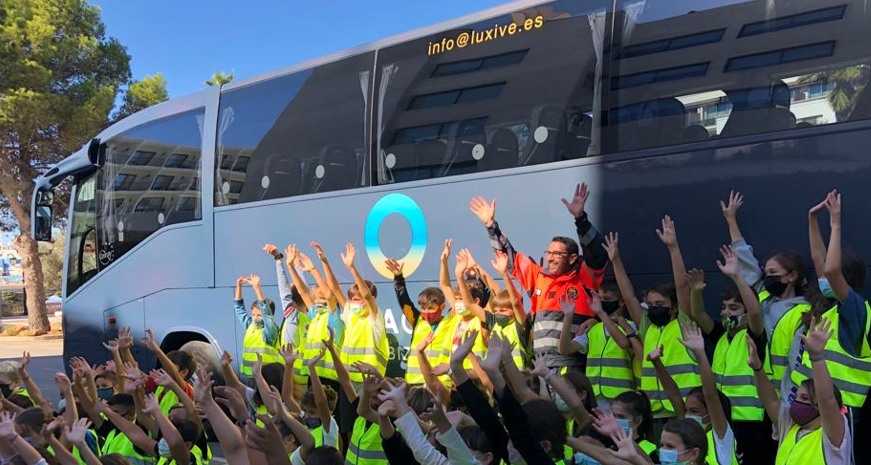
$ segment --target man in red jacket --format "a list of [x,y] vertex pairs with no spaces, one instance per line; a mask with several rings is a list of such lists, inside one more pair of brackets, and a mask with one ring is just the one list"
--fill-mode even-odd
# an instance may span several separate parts
[[561,199],[563,203],[574,218],[583,257],[579,256],[579,244],[569,237],[554,237],[547,250],[544,265],[539,265],[531,257],[515,251],[508,239],[502,232],[495,220],[496,200],[488,202],[482,197],[473,198],[469,207],[487,228],[491,243],[494,249],[503,251],[509,255],[510,272],[520,283],[531,298],[531,313],[533,321],[533,351],[536,356],[544,355],[549,368],[582,367],[583,361],[578,354],[560,355],[558,351],[560,333],[563,323],[562,302],[575,306],[575,314],[572,323],[572,333],[585,320],[593,317],[593,312],[587,306],[586,297],[581,293],[596,292],[602,280],[607,263],[607,254],[602,247],[603,237],[590,222],[584,208],[590,194],[585,183],[576,186],[572,200]]

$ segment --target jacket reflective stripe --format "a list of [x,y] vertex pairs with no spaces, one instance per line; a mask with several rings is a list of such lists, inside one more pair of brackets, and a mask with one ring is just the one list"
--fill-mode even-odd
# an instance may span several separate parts
[[[582,358],[576,354],[564,355],[558,355],[559,341],[563,325],[564,312],[557,310],[539,310],[533,314],[532,335],[532,350],[534,354],[545,356],[546,364],[551,367],[583,366]],[[578,325],[573,321],[571,325],[572,334],[577,331]]]
[[388,465],[387,457],[382,448],[382,442],[380,434],[380,428],[378,424],[369,423],[362,417],[358,417],[355,421],[347,452],[345,458],[345,465]]
[[587,365],[589,367],[603,367],[626,368],[631,369],[631,363],[629,360],[621,359],[597,358],[589,358],[588,356]]
[[[678,319],[674,319],[664,326],[660,327],[651,324],[648,328],[643,343],[644,352],[649,353],[660,346],[665,347],[661,361],[673,378],[680,390],[681,396],[685,397],[691,389],[702,386],[697,363],[683,345],[679,341],[682,334]],[[660,381],[656,376],[656,372],[652,363],[645,357],[642,362],[641,390],[646,393],[651,402],[651,411],[655,414],[659,412],[674,412],[674,408],[666,396]]]
[[[697,365],[693,364],[684,364],[680,365],[671,365],[667,366],[669,374],[673,375],[688,374],[700,374],[699,369]],[[642,367],[642,376],[647,376],[656,377],[656,369],[651,367]]]
[[[723,334],[718,341],[715,348],[712,366],[718,389],[731,400],[731,416],[734,421],[762,421],[765,415],[761,401],[758,396],[753,370],[748,364],[750,335],[747,328],[739,330],[730,340],[728,333]],[[760,358],[766,359],[766,349],[762,348],[759,354]]]
[[[373,326],[372,315],[360,315],[344,310],[351,313],[348,318],[344,334],[344,340],[340,353],[340,357],[343,364],[350,366],[358,362],[366,363],[375,367],[380,374],[386,374],[387,356],[389,349],[386,331],[382,331],[378,340],[375,339],[375,332]],[[362,373],[350,371],[349,375],[352,382],[363,382],[363,377]],[[384,318],[381,314],[377,318]]]
[[733,386],[754,385],[755,381],[754,376],[750,375],[733,375],[729,376],[717,374],[716,379],[717,384],[728,386]]
[[387,458],[385,452],[382,450],[374,450],[372,451],[359,449],[356,444],[352,443],[349,446],[349,451],[354,453],[357,456],[364,459],[377,459],[386,460]]
[[606,334],[604,323],[600,322],[592,326],[588,334],[589,341],[587,355],[587,364],[585,372],[592,385],[594,395],[604,397],[612,400],[624,392],[635,388],[635,373],[632,365],[630,353],[619,346],[612,337]]

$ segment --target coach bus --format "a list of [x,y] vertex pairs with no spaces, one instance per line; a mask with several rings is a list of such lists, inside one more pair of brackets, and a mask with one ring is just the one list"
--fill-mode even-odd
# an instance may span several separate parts
[[[835,186],[845,195],[845,241],[868,260],[871,229],[871,86],[871,10],[860,0],[524,0],[168,101],[117,122],[35,181],[33,234],[47,240],[51,230],[52,188],[69,177],[74,186],[68,215],[64,291],[64,353],[105,359],[99,341],[113,337],[121,326],[131,326],[135,336],[151,327],[165,350],[195,346],[212,356],[222,350],[240,354],[244,330],[232,311],[233,286],[238,275],[261,274],[270,298],[278,299],[274,261],[261,250],[264,244],[297,244],[311,256],[310,240],[322,243],[343,285],[352,281],[339,259],[339,250],[349,241],[358,245],[358,267],[379,286],[378,300],[393,339],[392,369],[401,363],[412,328],[398,309],[384,257],[402,259],[412,295],[437,282],[443,239],[453,237],[455,247],[468,247],[484,264],[492,257],[487,234],[467,206],[474,195],[498,199],[497,219],[517,249],[539,258],[553,235],[573,236],[573,221],[560,201],[581,181],[593,188],[586,210],[601,231],[620,231],[623,254],[638,287],[672,277],[667,252],[653,232],[664,213],[675,219],[688,266],[707,269],[714,290],[726,281],[713,273],[719,245],[729,240],[718,202],[736,188],[747,195],[740,219],[745,234],[761,255],[786,247],[807,253],[807,210]],[[137,349],[136,356],[149,363],[149,355]]]

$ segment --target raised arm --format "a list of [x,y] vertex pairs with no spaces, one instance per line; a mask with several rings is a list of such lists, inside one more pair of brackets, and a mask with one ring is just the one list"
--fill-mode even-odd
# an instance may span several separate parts
[[[278,412],[278,416],[288,427],[300,445],[300,456],[304,461],[307,460],[308,456],[315,447],[315,440],[308,428],[299,421],[282,406]],[[281,398],[278,392],[273,386],[269,395],[275,398]]]
[[662,220],[662,228],[655,230],[658,236],[668,249],[671,260],[679,310],[685,314],[689,314],[690,302],[690,291],[686,276],[687,274],[683,258],[679,246],[674,223],[667,214]]
[[27,367],[31,361],[31,357],[30,353],[25,351],[20,361],[20,367],[17,369],[21,380],[23,382],[26,389],[35,406],[40,406],[45,402],[41,390],[35,381],[30,376],[27,370]]
[[[0,441],[8,445],[4,450],[10,446],[17,451],[17,454],[22,461],[28,465],[38,465],[43,459],[39,452],[30,444],[30,442],[16,432],[14,418],[9,412],[3,412],[0,415]],[[4,456],[4,463],[6,458]]]
[[181,435],[174,425],[173,425],[162,411],[156,398],[153,394],[149,394],[146,400],[145,412],[153,416],[159,428],[163,438],[169,446],[172,458],[175,463],[181,465],[188,465],[190,462],[190,450],[186,445]]
[[349,403],[353,403],[358,397],[356,390],[351,382],[349,373],[347,368],[341,360],[340,356],[334,344],[334,332],[332,328],[328,326],[329,338],[324,340],[323,343],[331,355],[336,372],[339,384]]
[[746,339],[749,353],[748,364],[754,372],[755,383],[759,397],[769,418],[775,426],[778,426],[781,402],[773,385],[766,374],[755,344],[752,338],[748,337]]
[[178,368],[166,355],[157,343],[151,329],[145,329],[145,335],[142,339],[143,344],[152,352],[155,354],[159,364],[178,386],[182,386],[186,384],[186,380],[180,375]]
[[156,443],[156,441],[148,436],[141,428],[115,412],[105,404],[97,403],[98,407],[101,413],[109,419],[121,433],[125,435],[132,443],[142,451],[149,455],[153,454]]
[[829,210],[831,231],[829,243],[829,247],[824,266],[824,273],[830,284],[839,302],[844,302],[850,294],[850,287],[845,278],[842,271],[841,218],[841,195],[835,191],[828,193],[825,203],[825,207]]
[[[450,392],[442,383],[434,373],[431,365],[426,355],[426,348],[433,341],[434,333],[430,332],[426,338],[416,348],[416,354],[426,386],[429,390],[443,401],[450,398]],[[462,352],[465,348],[466,339],[461,343],[451,356]],[[464,357],[460,361],[458,370],[462,372],[460,377],[468,377],[464,370],[462,360],[466,359]],[[468,350],[471,351],[471,342],[468,346]],[[452,363],[450,369],[455,370]],[[464,335],[468,340],[468,334]],[[477,335],[477,331],[473,332]],[[468,351],[464,353],[468,355]]]
[[[509,298],[511,302],[512,308],[516,321],[522,325],[526,325],[527,315],[520,300],[519,293],[512,280],[508,272],[509,261],[508,254],[498,250],[494,252],[494,258],[490,263],[503,280],[509,293]],[[563,321],[572,321],[570,319]]]
[[379,392],[382,386],[383,378],[370,373],[364,373],[364,378],[363,387],[357,407],[357,414],[370,422],[374,423],[378,422],[377,413],[371,410],[371,397]]
[[[534,400],[542,398],[530,388],[526,383],[526,381],[516,365],[511,354],[514,345],[505,338],[501,338],[502,342],[499,346],[502,352],[501,363],[502,361],[502,373],[516,399],[522,404]],[[493,385],[495,394],[495,383],[492,379],[490,371],[485,370]],[[488,358],[490,349],[488,346]]]
[[122,360],[126,363],[137,363],[132,354],[131,350],[134,345],[134,340],[131,334],[131,327],[123,327],[119,329],[119,335],[118,339],[119,345],[119,352]]
[[359,272],[354,263],[356,255],[356,250],[353,244],[349,243],[346,246],[346,251],[341,256],[343,262],[350,272],[361,295],[365,301],[368,308],[370,319],[377,319],[378,309],[375,297],[371,293],[362,276]]
[[194,422],[201,431],[203,426],[194,402],[180,385],[176,383],[168,373],[164,370],[154,370],[150,373],[157,383],[157,384],[174,393],[184,409],[188,420]]
[[326,283],[328,288],[336,299],[338,305],[342,308],[344,308],[346,303],[346,298],[337,279],[334,274],[322,247],[316,242],[312,240],[311,245],[316,250],[318,257],[322,264],[324,271]]
[[283,372],[281,393],[283,402],[295,413],[299,413],[301,410],[294,396],[294,367],[299,355],[291,344],[287,344],[278,350],[284,361],[285,368]]
[[717,390],[715,377],[707,358],[704,347],[704,340],[698,327],[691,322],[683,326],[683,338],[679,340],[687,349],[693,353],[698,361],[702,384],[703,394],[712,425],[712,429],[719,438],[724,438],[728,427],[728,420],[722,404]]
[[[125,387],[125,382],[122,376],[123,368],[124,364],[121,358],[120,353],[119,344],[117,338],[103,343],[103,346],[109,351],[116,369],[116,380],[115,393],[123,392]],[[100,423],[96,420],[91,418],[95,425],[99,428]],[[94,401],[98,400],[95,396]]]
[[455,275],[465,306],[470,310],[475,317],[479,319],[482,323],[486,321],[486,315],[484,310],[479,304],[475,303],[472,297],[467,283],[463,276],[468,264],[466,254],[460,253],[455,258],[456,260]]
[[819,277],[823,277],[825,273],[824,267],[827,254],[826,245],[820,231],[818,219],[818,213],[826,208],[826,199],[810,209],[808,213],[809,237],[809,243],[812,261],[813,261],[815,274]]
[[817,326],[817,320],[813,317],[810,328],[815,328],[805,336],[800,336],[812,362],[813,376],[817,402],[822,424],[822,428],[831,443],[837,448],[843,443],[845,432],[845,424],[844,417],[841,411],[841,407],[835,399],[833,382],[824,357],[825,347],[833,332],[830,320],[824,319]]
[[690,290],[690,317],[702,330],[706,334],[710,333],[713,329],[715,324],[713,319],[707,313],[705,309],[704,298],[704,292],[706,288],[705,277],[704,271],[699,269],[692,269],[687,274],[687,279]]
[[[302,277],[299,274],[295,266],[300,255],[298,250],[295,244],[290,244],[285,250],[286,264],[293,284],[299,293],[301,298],[306,306],[304,312],[313,307],[313,300],[309,288]],[[279,284],[281,287],[282,277],[286,284],[286,276],[281,276],[285,268],[281,265],[280,260],[275,260],[279,269]],[[288,293],[291,291],[288,288]]]
[[662,362],[661,358],[663,355],[663,347],[661,346],[647,355],[648,360],[653,364],[657,376],[668,399],[671,403],[674,411],[678,418],[684,418],[685,414],[685,405],[678,386]]
[[453,306],[454,308],[455,297],[451,283],[451,279],[448,264],[448,260],[451,253],[452,239],[445,239],[444,246],[440,259],[440,263],[439,284],[445,296],[447,303],[451,308],[452,314],[454,311]]
[[573,217],[575,221],[577,235],[583,254],[584,263],[592,270],[602,270],[606,267],[608,258],[605,252],[601,248],[604,238],[592,224],[589,220],[585,208],[586,201],[589,199],[590,192],[585,182],[577,185],[571,201],[562,198],[562,202]]
[[643,318],[643,311],[640,303],[635,294],[635,290],[623,264],[619,251],[619,234],[612,232],[605,237],[603,247],[605,249],[612,264],[619,290],[630,315],[631,319],[639,325]]
[[[82,357],[72,357],[70,360],[70,368],[74,375],[74,382],[77,369],[81,374],[81,379],[77,381],[82,385],[82,390],[93,399],[97,399],[98,395],[95,380],[94,368]],[[100,369],[105,370],[105,368]]]
[[717,265],[723,274],[729,277],[734,283],[739,291],[747,313],[748,328],[753,335],[757,337],[761,336],[764,331],[763,319],[761,305],[757,296],[743,277],[739,272],[738,258],[731,246],[726,245],[720,248],[720,252],[724,259],[724,264],[717,260]]
[[101,462],[87,444],[85,438],[92,423],[85,419],[78,419],[67,427],[65,434],[70,443],[77,448],[86,465],[101,465]]
[[728,203],[721,200],[720,203],[721,209],[727,224],[731,241],[734,242],[744,239],[737,221],[737,212],[743,204],[743,195],[739,192],[735,191],[731,191],[729,196]]
[[248,281],[255,292],[257,299],[257,303],[262,315],[263,329],[262,339],[264,343],[271,346],[276,344],[279,330],[274,321],[273,309],[267,304],[267,300],[262,290],[261,283],[261,278],[257,275],[252,274],[248,277]]
[[316,356],[306,361],[306,365],[308,369],[312,392],[313,392],[316,406],[324,431],[329,434],[331,425],[331,411],[328,404],[326,393],[322,384],[316,371],[316,365],[324,356],[327,348],[323,348]]
[[63,398],[67,401],[63,417],[66,424],[70,425],[78,419],[78,413],[74,395],[72,389],[72,383],[65,373],[55,373],[54,380],[58,388],[59,392],[63,394]]
[[[543,356],[539,356],[533,362],[535,369],[529,374],[543,378],[563,400],[569,408],[577,423],[578,428],[582,428],[592,422],[592,418],[584,406],[582,401],[572,386],[570,385],[553,370],[548,369]],[[510,362],[503,360],[506,365]]]
[[199,367],[197,380],[194,384],[194,391],[197,404],[201,406],[220,444],[228,463],[243,465],[249,465],[249,460],[244,440],[238,428],[230,418],[224,412],[216,402],[212,396],[211,390],[214,383],[211,378],[211,374],[203,368]]
[[[589,296],[585,294],[582,295],[586,300],[589,307],[603,324],[609,335],[620,348],[624,350],[631,350],[632,348],[630,341],[617,324],[603,309],[598,293],[592,292]],[[572,320],[563,320],[567,322]]]
[[226,386],[240,393],[244,397],[246,393],[246,387],[238,378],[232,367],[233,358],[229,352],[224,351],[221,357],[222,376]]
[[394,274],[394,290],[399,304],[402,311],[412,328],[416,325],[417,320],[420,314],[420,310],[416,307],[409,294],[407,288],[403,274],[404,264],[392,258],[385,260],[385,266]]

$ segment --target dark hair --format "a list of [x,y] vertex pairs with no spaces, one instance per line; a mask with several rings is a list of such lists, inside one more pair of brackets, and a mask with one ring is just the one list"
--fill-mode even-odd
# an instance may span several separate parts
[[522,406],[528,420],[530,430],[536,433],[538,441],[548,441],[551,447],[549,454],[552,457],[562,457],[567,435],[566,424],[562,414],[553,402],[541,399],[536,399],[526,403]]
[[587,394],[583,399],[583,404],[588,412],[592,411],[597,405],[592,385],[589,379],[583,373],[575,371],[568,371],[561,377],[565,380],[578,392],[580,398],[580,392],[584,392]]
[[618,285],[616,279],[612,277],[606,277],[600,285],[600,289],[607,292],[610,292],[616,295],[618,299],[622,299],[622,295]]
[[850,250],[844,250],[842,254],[842,272],[848,284],[854,291],[859,292],[864,288],[866,277],[866,266],[861,256]]
[[305,460],[306,465],[344,465],[344,458],[340,452],[335,448],[331,446],[318,446],[310,452],[306,461]]
[[26,427],[35,434],[39,434],[44,426],[51,421],[50,416],[41,407],[31,407],[17,414],[14,421],[16,425]]
[[637,428],[637,432],[640,437],[649,441],[654,442],[651,437],[653,433],[653,420],[651,407],[649,399],[646,394],[640,391],[625,391],[617,396],[612,402],[619,402],[628,406],[633,416],[638,416],[642,418],[641,424]]
[[187,375],[184,380],[188,382],[196,371],[197,367],[196,359],[189,352],[178,350],[174,350],[166,353],[167,358],[175,364],[179,371],[187,370]]
[[130,464],[125,457],[119,454],[110,454],[106,455],[101,455],[99,459],[102,465],[130,465]]
[[551,242],[557,242],[561,243],[565,245],[568,253],[570,254],[579,255],[579,248],[578,244],[574,239],[567,237],[557,236],[552,238]]
[[445,296],[443,291],[437,287],[427,287],[421,291],[418,297],[418,304],[421,308],[433,305],[438,306],[445,304]]
[[172,422],[173,426],[175,426],[182,438],[183,442],[195,443],[199,437],[200,434],[198,426],[193,421],[186,419],[178,419]]
[[34,407],[35,404],[31,398],[21,394],[13,394],[7,398],[10,402],[24,409],[28,409],[29,408]]
[[[732,419],[731,404],[730,399],[724,393],[717,389],[717,392],[721,405],[727,420],[730,424]],[[695,397],[708,408],[702,387],[695,387],[688,392],[686,398]]]
[[[349,299],[352,299],[357,296],[362,296],[356,283],[348,289],[347,294]],[[373,298],[377,298],[377,287],[373,282],[368,280],[363,280]]]
[[[264,364],[261,369],[261,373],[268,386],[273,386],[281,390],[285,366],[280,363],[274,362]],[[256,389],[252,399],[255,405],[262,405],[263,401],[259,391]]]
[[283,421],[276,422],[277,429],[282,438],[285,439],[291,436],[296,440],[295,436],[289,426]]
[[690,419],[671,419],[663,426],[663,432],[667,432],[679,435],[684,445],[684,450],[690,450],[698,448],[700,451],[698,464],[704,464],[707,456],[708,448],[708,443],[706,434],[702,426],[695,421]]
[[662,283],[657,283],[652,285],[643,291],[643,296],[646,300],[647,295],[652,292],[656,292],[669,299],[672,303],[672,307],[675,308],[677,307],[677,297],[675,285],[673,282],[664,282]]
[[430,392],[421,386],[415,386],[410,389],[407,396],[407,402],[411,409],[419,416],[426,411],[434,399]]
[[795,292],[796,296],[803,296],[807,302],[811,305],[811,311],[803,313],[801,317],[802,324],[807,328],[810,324],[811,318],[820,316],[831,307],[827,298],[823,296],[816,284],[810,284],[807,278],[807,273],[803,258],[796,252],[788,250],[783,250],[774,254],[765,261],[774,260],[790,273],[797,272],[797,279],[795,285]]
[[470,449],[482,453],[493,453],[495,458],[495,451],[488,437],[480,427],[476,426],[467,426],[459,429],[458,432],[463,441],[468,447]]
[[720,294],[721,301],[734,300],[743,305],[743,301],[741,297],[739,289],[734,285],[730,284],[723,289]]
[[[263,302],[267,304],[274,315],[275,312],[275,303],[272,299],[268,298],[264,298]],[[259,301],[254,301],[251,306],[251,309],[259,309]]]
[[132,395],[123,393],[118,393],[120,394],[115,394],[108,399],[107,404],[110,406],[123,406],[131,408],[135,408],[135,403]]
[[467,408],[463,399],[462,395],[455,389],[450,389],[450,409],[457,410],[462,412],[467,413]]
[[106,371],[94,377],[95,380],[102,378],[104,378],[113,384],[113,385],[117,383],[117,377],[115,372],[113,371]]
[[[328,406],[331,411],[335,410],[335,407],[338,400],[338,395],[332,387],[326,385],[322,385],[327,401]],[[300,406],[304,408],[316,408],[316,403],[312,386],[310,386],[300,401]]]
[[291,300],[293,304],[297,308],[302,309],[306,308],[305,302],[302,297],[299,291],[295,285],[291,285]]
[[600,442],[606,448],[610,449],[614,444],[612,439],[608,436],[606,436],[598,432],[591,422],[584,427],[579,429],[574,437],[586,436],[594,439]]
[[[804,380],[800,384],[800,386],[805,386],[809,393],[809,396],[813,402],[817,403],[815,385],[813,378],[809,378]],[[833,383],[832,387],[833,387],[834,396],[838,406],[843,406],[842,394],[838,387]]]
[[[483,305],[484,292],[483,288],[479,285],[473,285],[473,283],[477,283],[477,280],[466,280],[466,283],[473,301],[476,300]],[[454,292],[457,296],[461,296],[460,288],[457,284],[454,288]],[[472,303],[466,303],[466,305],[470,305]]]

